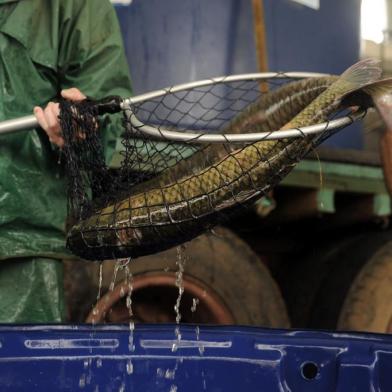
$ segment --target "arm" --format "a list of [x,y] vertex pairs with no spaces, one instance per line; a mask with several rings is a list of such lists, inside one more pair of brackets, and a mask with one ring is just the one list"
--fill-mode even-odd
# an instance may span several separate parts
[[[59,52],[58,69],[59,87],[66,90],[61,93],[66,98],[76,100],[84,99],[84,95],[99,98],[109,95],[117,95],[125,97],[131,96],[131,86],[128,67],[124,53],[121,35],[116,15],[112,5],[106,0],[101,0],[98,8],[95,0],[86,0],[81,2],[68,0],[63,3],[63,17],[60,34],[61,39]],[[35,108],[34,112],[40,124],[44,128],[52,142],[61,147],[63,143],[61,132],[58,122],[58,105],[50,102],[45,109]],[[110,153],[115,148],[115,141],[121,130],[121,116],[111,116],[103,136]]]

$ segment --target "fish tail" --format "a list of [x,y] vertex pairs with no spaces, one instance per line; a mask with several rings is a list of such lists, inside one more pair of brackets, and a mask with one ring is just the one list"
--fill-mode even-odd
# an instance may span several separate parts
[[[327,97],[333,98],[331,107],[338,107],[344,98],[345,100],[354,96],[356,92],[363,91],[364,86],[368,86],[380,79],[382,71],[378,65],[380,60],[372,59],[365,59],[358,62],[350,67],[340,75],[340,77],[328,88],[324,94]],[[329,105],[322,104],[329,108]]]
[[357,90],[362,89],[364,86],[369,85],[380,79],[382,71],[379,65],[380,61],[375,59],[365,59],[358,62],[350,67],[345,71],[341,75],[338,80],[331,85],[330,90],[331,92],[335,92],[340,98],[352,93]]

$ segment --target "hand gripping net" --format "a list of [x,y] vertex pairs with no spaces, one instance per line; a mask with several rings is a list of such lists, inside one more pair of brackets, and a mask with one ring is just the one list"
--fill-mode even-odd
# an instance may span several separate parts
[[[65,141],[65,152],[69,182],[68,193],[69,230],[67,243],[72,252],[86,259],[97,260],[139,256],[159,251],[189,240],[252,203],[281,181],[304,155],[326,138],[363,115],[362,111],[348,116],[341,113],[339,119],[326,118],[324,123],[292,130],[278,131],[332,83],[335,77],[301,74],[254,74],[227,77],[192,83],[153,92],[129,99],[110,98],[99,102],[87,100],[80,103],[62,101],[60,119]],[[105,164],[100,130],[104,130],[106,121],[100,113],[122,111],[122,131],[121,166],[114,170]],[[314,76],[314,78],[296,80],[305,76]]]

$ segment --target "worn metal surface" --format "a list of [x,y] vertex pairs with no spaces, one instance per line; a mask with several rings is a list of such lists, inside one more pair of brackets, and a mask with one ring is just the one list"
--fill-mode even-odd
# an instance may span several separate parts
[[134,351],[129,350],[129,326],[92,327],[82,326],[0,327],[0,387],[2,391],[63,391],[67,390],[144,391],[236,391],[245,390],[249,392],[262,390],[275,391],[388,391],[392,389],[392,337],[387,335],[365,334],[342,334],[322,332],[270,330],[245,327],[209,327],[181,326],[181,342],[175,339],[174,325],[136,326],[133,337]]

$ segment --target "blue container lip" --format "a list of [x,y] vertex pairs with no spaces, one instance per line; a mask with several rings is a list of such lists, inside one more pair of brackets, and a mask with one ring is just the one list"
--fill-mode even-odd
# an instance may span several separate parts
[[[357,339],[392,342],[392,335],[388,334],[356,331],[339,331],[323,330],[301,329],[280,329],[263,327],[240,325],[220,325],[176,324],[135,324],[134,331],[135,334],[140,333],[146,334],[151,333],[172,334],[176,328],[179,328],[181,333],[194,333],[197,327],[202,333],[229,335],[227,334],[271,337],[284,336],[288,339],[293,338],[330,339],[359,340]],[[60,333],[64,332],[97,333],[106,333],[110,332],[119,333],[129,333],[130,329],[129,324],[28,324],[0,324],[0,334],[10,332],[18,332],[22,333],[37,332],[41,332]]]

